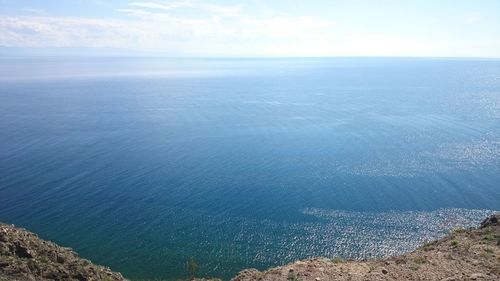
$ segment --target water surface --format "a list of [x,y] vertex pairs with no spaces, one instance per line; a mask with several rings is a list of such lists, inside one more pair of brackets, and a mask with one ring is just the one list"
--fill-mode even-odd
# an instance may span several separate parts
[[442,235],[453,227],[474,225],[494,210],[500,210],[500,60],[375,58],[315,59],[174,59],[138,58],[0,58],[0,220],[29,228],[43,237],[71,247],[94,262],[107,265],[130,278],[177,278],[185,276],[184,262],[193,256],[201,266],[199,275],[229,277],[246,267],[265,268],[297,259],[318,256],[361,258],[396,254],[413,249],[419,244]]

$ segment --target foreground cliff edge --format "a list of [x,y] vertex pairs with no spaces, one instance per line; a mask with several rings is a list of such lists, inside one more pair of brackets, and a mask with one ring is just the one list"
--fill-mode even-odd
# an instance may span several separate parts
[[40,239],[37,235],[24,229],[14,227],[13,225],[0,224],[0,281],[9,280],[29,281],[34,280],[38,281],[51,280],[104,280],[108,281],[125,280],[120,273],[113,272],[108,268],[101,266],[94,265],[89,261],[81,258],[74,252],[68,248],[61,247],[52,242]]
[[342,280],[362,281],[389,280],[440,280],[444,281],[481,280],[500,280],[500,214],[496,214],[485,219],[477,229],[458,229],[444,238],[424,245],[413,252],[399,256],[381,259],[362,261],[344,261],[340,259],[312,259],[298,262],[260,272],[254,269],[245,270],[239,273],[232,281],[269,280],[305,281]]
[[[232,281],[269,280],[297,281],[350,280],[355,281],[360,280],[440,280],[444,281],[461,280],[500,280],[500,214],[496,214],[485,219],[477,229],[457,229],[451,234],[444,238],[424,245],[413,252],[399,256],[365,261],[344,261],[340,259],[329,259],[321,258],[299,261],[284,266],[273,268],[263,272],[253,269],[242,270]],[[51,242],[40,239],[35,234],[11,225],[0,224],[0,281],[7,280],[105,280],[109,281],[120,280],[125,280],[121,274],[112,271],[108,268],[92,264],[90,261],[81,258],[70,249],[61,247]]]

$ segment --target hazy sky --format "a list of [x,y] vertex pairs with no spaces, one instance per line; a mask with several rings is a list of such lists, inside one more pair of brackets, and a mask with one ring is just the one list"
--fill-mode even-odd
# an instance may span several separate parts
[[160,54],[171,56],[429,56],[500,57],[500,0],[296,0],[249,0],[245,1],[213,0],[130,1],[122,0],[0,0],[0,46],[28,48],[58,48],[108,50],[118,49],[139,54]]

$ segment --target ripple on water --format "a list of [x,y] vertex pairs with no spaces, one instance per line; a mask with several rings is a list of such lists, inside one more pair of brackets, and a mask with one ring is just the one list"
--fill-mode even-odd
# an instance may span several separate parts
[[[445,236],[452,228],[476,226],[485,217],[494,212],[490,210],[453,209],[441,209],[432,211],[378,212],[357,212],[309,208],[305,208],[300,213],[313,219],[301,222],[283,222],[232,217],[196,215],[186,216],[185,224],[197,224],[196,229],[185,233],[182,238],[178,236],[169,238],[179,241],[169,241],[174,243],[185,239],[184,246],[185,256],[194,255],[207,271],[203,274],[229,277],[245,267],[256,267],[262,269],[296,260],[319,256],[332,257],[339,256],[350,259],[361,259],[396,255],[413,250],[424,243]],[[184,229],[184,226],[177,226]]]
[[409,153],[391,153],[379,158],[365,161],[359,163],[343,164],[339,164],[335,166],[335,170],[340,173],[353,175],[377,177],[381,176],[400,177],[414,177],[428,174],[443,173],[453,171],[469,171],[477,169],[484,169],[485,167],[498,166],[500,163],[500,141],[496,138],[489,138],[481,140],[457,143],[445,143],[432,150]]

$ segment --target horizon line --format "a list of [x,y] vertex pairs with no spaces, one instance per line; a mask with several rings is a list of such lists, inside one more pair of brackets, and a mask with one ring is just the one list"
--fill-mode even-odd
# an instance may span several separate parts
[[111,54],[30,54],[2,54],[0,51],[0,59],[15,58],[93,58],[141,58],[148,59],[146,58],[179,59],[259,59],[335,59],[355,59],[359,58],[370,59],[446,59],[469,60],[500,60],[500,57],[478,56],[423,56],[417,55],[397,56],[360,55],[343,55],[321,56],[182,56],[162,55],[120,54],[115,55]]

